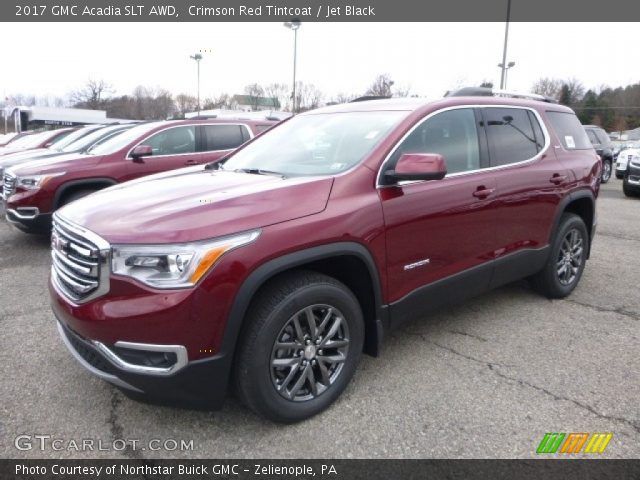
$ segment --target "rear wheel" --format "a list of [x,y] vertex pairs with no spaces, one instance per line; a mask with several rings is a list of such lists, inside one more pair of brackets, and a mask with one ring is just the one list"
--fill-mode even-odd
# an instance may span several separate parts
[[612,162],[610,159],[607,159],[603,160],[603,168],[601,176],[601,183],[606,183],[610,180],[612,171]]
[[361,309],[353,293],[342,283],[330,277],[313,272],[296,272],[280,278],[263,290],[253,303],[247,316],[235,365],[234,380],[239,398],[256,413],[275,421],[287,423],[299,421],[317,414],[326,408],[341,394],[354,374],[363,347],[364,325]]
[[544,268],[539,273],[532,277],[532,284],[537,291],[549,298],[562,298],[568,296],[578,284],[584,269],[589,245],[589,237],[585,224],[581,217],[570,213],[563,214],[554,239],[552,243],[550,256]]

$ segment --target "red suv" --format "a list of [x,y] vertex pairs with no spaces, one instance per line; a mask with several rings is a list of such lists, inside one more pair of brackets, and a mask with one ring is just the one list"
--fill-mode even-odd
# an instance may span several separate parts
[[19,165],[5,170],[3,190],[7,220],[16,227],[28,233],[48,233],[51,227],[51,215],[57,208],[103,188],[150,174],[213,161],[221,158],[262,131],[272,126],[276,122],[268,121],[228,120],[154,122],[138,125],[103,142],[87,151]]
[[520,98],[456,95],[432,102],[416,99],[375,100],[327,107],[296,116],[234,152],[220,165],[169,173],[98,193],[64,208],[55,215],[50,292],[62,339],[83,367],[135,397],[198,401],[213,408],[220,405],[230,384],[248,407],[274,421],[291,422],[312,416],[330,405],[349,384],[362,351],[377,356],[384,334],[407,321],[426,317],[432,309],[527,276],[541,293],[553,299],[569,295],[581,279],[596,227],[595,204],[598,193],[601,164],[573,110],[556,104]]

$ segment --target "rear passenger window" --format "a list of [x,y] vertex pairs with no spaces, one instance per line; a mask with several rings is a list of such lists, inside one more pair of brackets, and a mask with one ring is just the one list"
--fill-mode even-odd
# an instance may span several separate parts
[[227,125],[221,124],[219,125],[208,125],[202,126],[204,143],[204,151],[210,151],[234,149],[241,145],[248,137],[248,133],[242,130],[246,130],[243,126],[237,125]]
[[423,122],[406,138],[402,142],[394,152],[390,158],[387,169],[393,169],[401,155],[409,153],[432,153],[441,154],[445,159],[448,174],[453,173],[480,169],[480,151],[474,111],[469,108],[463,108],[446,111],[437,114]]
[[541,148],[534,132],[532,121],[526,110],[514,108],[483,108],[483,114],[488,140],[491,166],[497,166],[520,162],[535,157]]
[[600,143],[593,130],[586,130],[587,135],[592,145],[597,145]]
[[550,111],[546,111],[547,115],[550,121],[552,126],[560,140],[564,148],[568,150],[583,149],[592,149],[593,147],[582,125],[573,113]]

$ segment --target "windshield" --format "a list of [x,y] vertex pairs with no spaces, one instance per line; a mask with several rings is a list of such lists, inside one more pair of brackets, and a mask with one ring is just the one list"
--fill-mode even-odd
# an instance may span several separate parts
[[161,124],[155,122],[137,126],[128,130],[105,141],[88,150],[88,153],[96,155],[107,155],[115,152],[125,147],[136,140],[141,136],[150,131],[158,127]]
[[6,148],[26,148],[32,146],[38,145],[44,138],[50,132],[39,132],[41,133],[30,134],[26,135],[15,140],[9,143]]
[[68,134],[58,141],[54,142],[53,147],[56,150],[63,151],[65,147],[87,135],[99,127],[88,127],[86,128],[81,128]]
[[404,111],[374,111],[302,115],[294,118],[268,132],[229,158],[223,165],[224,170],[261,170],[280,173],[286,176],[321,175],[332,175],[345,171],[360,162],[408,112]]
[[119,125],[119,126],[101,128],[90,133],[61,149],[61,151],[67,153],[84,150],[95,145],[100,141],[104,141],[114,135],[131,127]]

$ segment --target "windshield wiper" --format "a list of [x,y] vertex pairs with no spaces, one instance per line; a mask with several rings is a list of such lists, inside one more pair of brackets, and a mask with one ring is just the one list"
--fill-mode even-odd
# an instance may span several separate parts
[[254,168],[238,168],[240,169],[235,169],[234,172],[262,175],[269,175],[278,176],[284,178],[286,178],[286,176],[280,172],[273,171],[269,170]]

